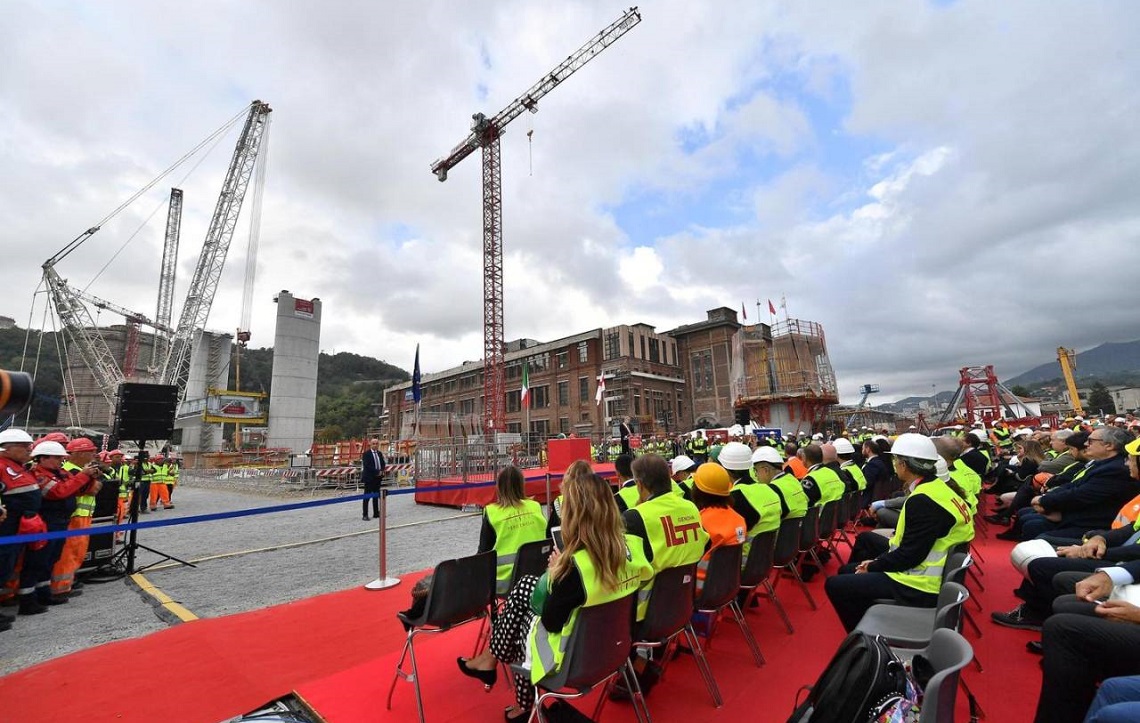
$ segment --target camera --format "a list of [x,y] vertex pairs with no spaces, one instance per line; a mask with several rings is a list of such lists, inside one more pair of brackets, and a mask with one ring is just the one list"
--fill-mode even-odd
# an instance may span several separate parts
[[28,373],[0,370],[0,419],[18,414],[26,409],[30,404],[34,395],[34,387],[32,378]]

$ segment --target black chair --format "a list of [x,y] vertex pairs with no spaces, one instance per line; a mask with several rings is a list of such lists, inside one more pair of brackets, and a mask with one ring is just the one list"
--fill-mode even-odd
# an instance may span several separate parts
[[[397,683],[401,678],[414,686],[419,722],[424,723],[424,714],[419,675],[413,642],[417,635],[428,633],[441,633],[486,617],[493,602],[493,583],[495,579],[496,556],[493,550],[473,556],[443,561],[436,566],[428,592],[423,613],[418,618],[410,618],[402,614],[397,615],[401,621],[410,626],[387,698],[387,709],[391,709],[392,697]],[[404,661],[410,657],[411,672],[403,670]]]
[[819,518],[818,544],[836,557],[840,565],[844,564],[835,544],[833,538],[838,525],[838,519],[842,498],[825,503],[820,513]]
[[760,587],[764,588],[763,596],[775,606],[779,613],[789,634],[793,633],[794,629],[786,612],[778,598],[770,580],[770,574],[773,567],[775,552],[781,530],[778,528],[756,535],[751,542],[748,556],[745,561],[741,574],[741,589],[746,592],[742,605],[742,610],[747,610],[754,599],[761,594]]
[[765,662],[758,645],[743,615],[736,598],[740,590],[742,551],[742,546],[738,545],[717,547],[713,550],[709,559],[703,587],[694,605],[696,612],[710,614],[710,625],[707,637],[710,643],[720,614],[726,609],[731,612],[747,643],[757,666],[762,666]]
[[[631,626],[636,595],[632,594],[610,602],[580,609],[560,667],[535,684],[535,702],[529,721],[546,721],[542,706],[549,698],[564,699],[578,698],[588,694],[599,685],[609,686],[620,673],[631,694],[636,717],[639,722],[649,723],[650,717],[629,657],[632,645]],[[591,716],[597,721],[608,697],[604,689]],[[531,670],[516,664],[511,666],[515,676],[530,676]],[[573,692],[561,692],[568,688]]]
[[814,610],[818,608],[810,591],[800,574],[798,561],[803,540],[805,535],[804,528],[805,523],[814,524],[811,519],[813,509],[816,510],[815,515],[818,516],[818,508],[811,508],[804,517],[786,519],[782,522],[773,561],[773,568],[778,571],[773,587],[773,591],[778,585],[780,580],[779,573],[786,570],[792,574],[809,602],[810,607]]
[[[546,570],[549,558],[554,548],[553,542],[550,538],[524,543],[516,552],[511,576],[505,587],[498,584],[497,576],[493,576],[496,602],[501,604],[522,577],[526,575],[541,576]],[[478,654],[489,641],[490,633],[488,625],[488,619],[484,619],[480,627],[480,631],[477,637],[473,655]],[[492,608],[491,621],[497,613],[499,604]]]
[[638,648],[662,648],[665,652],[662,663],[662,678],[674,643],[683,634],[696,661],[699,670],[716,707],[723,706],[723,700],[697,636],[691,625],[696,577],[696,563],[661,570],[655,577],[645,619],[635,626],[633,647]]

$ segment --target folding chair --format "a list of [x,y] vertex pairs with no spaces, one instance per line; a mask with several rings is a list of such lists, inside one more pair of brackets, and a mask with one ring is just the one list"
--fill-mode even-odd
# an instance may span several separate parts
[[919,723],[953,723],[960,672],[973,658],[973,647],[957,632],[945,628],[935,630],[927,647],[920,652],[932,665],[936,672],[928,682],[924,690],[924,697],[919,719]]
[[778,598],[770,580],[770,574],[773,567],[775,553],[781,528],[758,534],[751,542],[749,553],[741,573],[741,588],[746,594],[742,604],[742,610],[748,610],[752,600],[761,595],[759,588],[764,587],[763,596],[769,600],[778,611],[789,634],[793,633],[794,629],[786,612]]
[[485,618],[481,623],[473,654],[477,655],[489,642],[490,634],[488,620],[492,621],[511,590],[524,575],[541,576],[546,569],[550,555],[554,549],[552,540],[544,539],[525,543],[520,546],[516,554],[512,575],[505,587],[500,587],[494,575],[492,579],[495,586],[495,602],[490,618]]
[[809,602],[810,607],[814,610],[818,608],[799,570],[799,558],[804,538],[810,534],[803,530],[806,524],[814,525],[818,518],[818,508],[811,508],[804,517],[784,520],[781,525],[773,561],[773,568],[778,571],[773,587],[773,591],[781,579],[779,573],[785,570],[791,572]]
[[943,628],[958,631],[962,605],[969,597],[969,593],[964,586],[954,582],[946,582],[941,586],[936,607],[926,608],[887,604],[876,604],[869,608],[855,629],[869,635],[882,635],[892,648],[921,648],[929,645],[934,631]]
[[[419,721],[423,723],[424,713],[419,674],[414,647],[414,639],[420,634],[445,632],[454,628],[486,617],[493,601],[493,582],[495,578],[496,558],[494,550],[472,556],[444,561],[436,565],[423,612],[418,618],[410,618],[401,613],[399,619],[410,626],[387,698],[387,709],[391,709],[392,698],[397,682],[401,679],[413,683]],[[403,665],[410,657],[411,671],[404,671]]]
[[738,545],[716,547],[710,555],[703,586],[694,605],[696,612],[710,614],[710,628],[707,638],[710,642],[720,615],[726,608],[731,612],[747,643],[757,666],[762,666],[765,662],[758,645],[745,619],[736,599],[740,589],[742,552],[742,546]]
[[[535,684],[536,700],[528,721],[544,722],[543,705],[550,698],[566,700],[583,697],[601,684],[608,688],[619,673],[631,694],[638,723],[650,723],[650,717],[629,657],[632,644],[631,624],[637,594],[631,594],[614,601],[580,609],[560,667]],[[597,721],[608,697],[604,688],[592,716],[593,720]],[[516,664],[511,666],[514,676],[530,676],[531,670]],[[560,692],[569,688],[574,692]]]
[[723,705],[722,697],[708,664],[707,658],[696,634],[691,625],[696,577],[696,563],[661,570],[656,576],[648,603],[646,618],[635,626],[633,647],[638,648],[662,648],[664,653],[662,664],[662,678],[674,642],[683,634],[690,647],[700,672],[715,706],[719,708]]

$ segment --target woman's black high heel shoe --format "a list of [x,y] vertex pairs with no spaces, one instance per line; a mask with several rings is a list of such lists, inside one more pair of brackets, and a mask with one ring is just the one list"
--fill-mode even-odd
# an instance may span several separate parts
[[490,670],[479,670],[468,667],[464,658],[460,657],[457,660],[457,664],[462,673],[467,676],[480,680],[484,685],[485,690],[489,691],[493,687],[497,680],[497,667]]
[[[504,711],[504,720],[508,723],[522,723],[530,719],[531,712],[531,708],[520,708],[517,706],[508,706]],[[512,716],[511,714],[513,710],[518,715]]]

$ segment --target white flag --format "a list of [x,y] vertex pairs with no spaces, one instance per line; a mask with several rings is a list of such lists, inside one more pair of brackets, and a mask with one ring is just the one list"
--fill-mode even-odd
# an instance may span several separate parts
[[598,383],[597,387],[596,396],[596,404],[600,406],[604,395],[605,389],[605,384],[604,375],[599,375],[597,378]]

